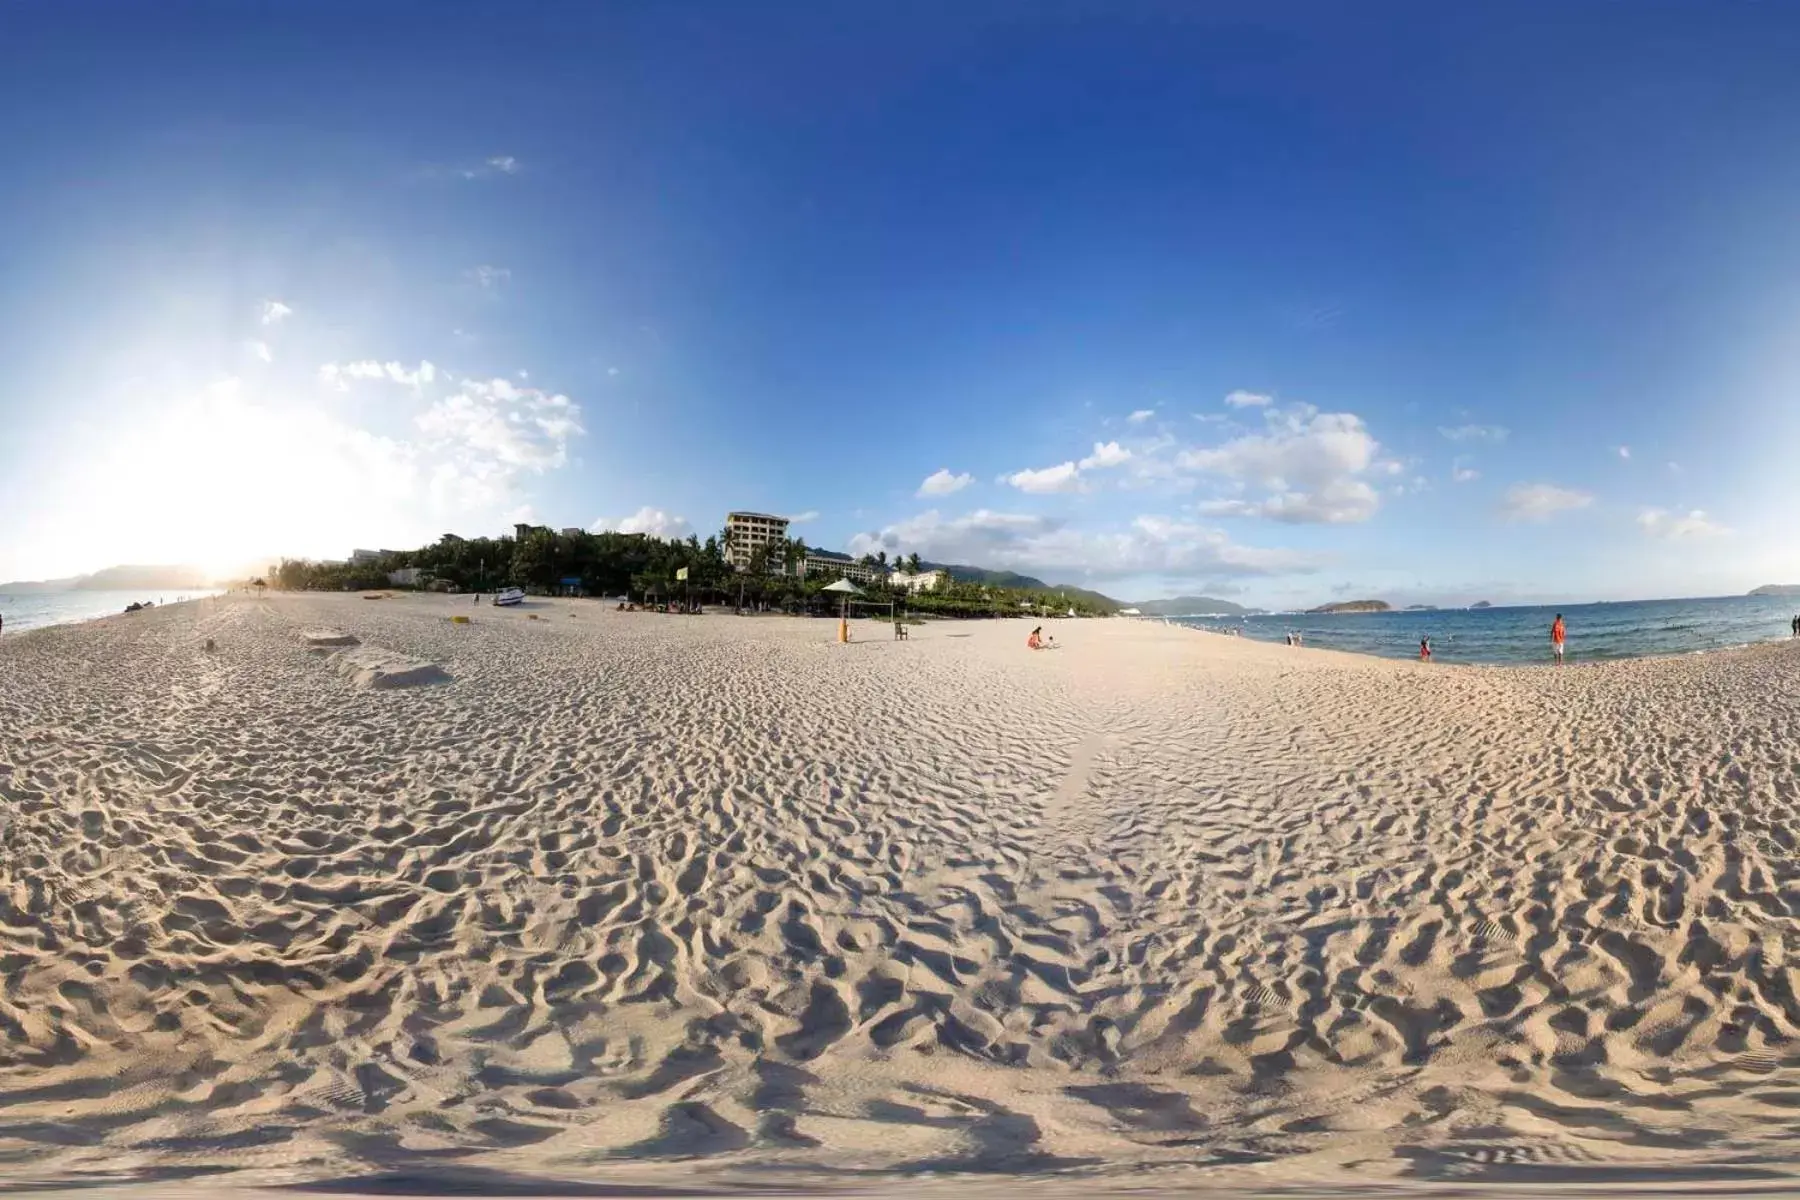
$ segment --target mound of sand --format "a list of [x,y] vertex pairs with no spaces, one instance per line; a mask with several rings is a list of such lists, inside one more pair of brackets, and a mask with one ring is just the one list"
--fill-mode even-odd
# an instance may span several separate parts
[[363,646],[358,648],[341,650],[331,655],[329,660],[337,671],[352,680],[357,686],[378,690],[426,686],[450,682],[451,676],[434,662],[411,658],[377,646]]
[[335,629],[307,629],[300,631],[299,637],[307,646],[315,648],[335,648],[359,645],[361,640],[354,635]]

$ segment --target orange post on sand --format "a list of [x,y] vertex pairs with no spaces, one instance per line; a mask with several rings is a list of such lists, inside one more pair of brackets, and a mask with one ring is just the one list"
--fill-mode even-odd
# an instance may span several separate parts
[[848,629],[847,618],[841,616],[838,631],[838,643],[848,643],[850,639]]

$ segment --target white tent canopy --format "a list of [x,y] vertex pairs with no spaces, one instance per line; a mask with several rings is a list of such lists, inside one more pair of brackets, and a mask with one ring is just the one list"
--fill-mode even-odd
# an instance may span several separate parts
[[820,591],[847,594],[863,594],[862,590],[846,578],[841,578],[835,582],[821,589]]

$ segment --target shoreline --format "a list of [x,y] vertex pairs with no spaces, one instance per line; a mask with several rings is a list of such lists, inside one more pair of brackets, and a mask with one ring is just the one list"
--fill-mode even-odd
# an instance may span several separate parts
[[[1411,663],[1423,667],[1493,671],[1559,669],[1547,651],[1542,660],[1518,661],[1462,661],[1434,659],[1427,664],[1414,656],[1377,654],[1372,652],[1310,643],[1299,646],[1289,646],[1268,638],[1252,637],[1183,622],[1177,618],[1114,618],[1178,629],[1233,641],[1272,647],[1285,651],[1293,650],[1328,653],[1379,663]],[[1598,657],[1585,657],[1571,653],[1560,669],[1593,668],[1644,662],[1681,661],[1692,657],[1748,653],[1788,644],[1800,647],[1800,638],[1780,634],[1767,639],[1677,651]]]
[[[23,627],[16,627],[4,608],[0,610],[0,617],[7,617],[5,628],[0,631],[0,637],[20,637],[48,629],[85,625],[115,617],[135,616],[140,614],[125,612],[123,604],[115,610],[84,616],[76,616]],[[195,603],[228,595],[221,590],[201,595],[183,596],[179,599],[167,600],[159,599],[150,611],[156,611]],[[42,594],[19,593],[18,599],[30,599]],[[117,595],[137,597],[141,593],[117,593]]]
[[[1789,634],[1774,633],[1767,637],[1684,649],[1657,649],[1639,653],[1569,653],[1566,667],[1591,666],[1741,651],[1800,640]],[[1223,627],[1216,628],[1186,622],[1178,618],[1133,618],[1218,636],[1230,637],[1286,649],[1323,649],[1391,662],[1421,662],[1415,653],[1384,654],[1371,650],[1328,645],[1316,640],[1293,648],[1271,637],[1251,636]],[[1466,660],[1442,657],[1444,644],[1455,644],[1433,636],[1433,648],[1440,654],[1431,661],[1431,665],[1449,667],[1524,668],[1557,666],[1544,641],[1541,656]],[[1571,639],[1570,646],[1579,644]]]
[[[1171,617],[1114,617],[1108,618],[1051,618],[1047,621],[1059,627],[1067,620],[1078,626],[1115,622],[1169,627],[1288,650],[1321,651],[1379,662],[1423,664],[1414,656],[1312,644],[1290,647],[1268,638],[1254,637],[1188,622],[1193,618]],[[1563,669],[1586,668],[1650,661],[1680,660],[1695,656],[1741,653],[1791,642],[1800,643],[1800,639],[1776,634],[1766,639],[1686,650],[1593,657],[1571,654]],[[1558,668],[1547,653],[1541,659],[1460,661],[1437,659],[1428,664],[1433,667],[1489,670]],[[142,615],[123,612],[110,612],[88,617],[59,621],[0,634],[6,641],[50,629],[83,626],[116,618]],[[1046,622],[1042,617],[950,618],[926,614],[923,618],[927,625]],[[383,589],[392,599],[461,600],[470,595]],[[211,599],[254,598],[225,591],[157,604],[152,611],[172,609]],[[571,602],[604,606],[613,602],[611,597],[528,597],[530,601],[550,604]],[[280,592],[271,589],[266,597],[361,597],[364,593]],[[740,615],[759,618],[790,617],[796,621],[815,619],[792,614],[771,612]],[[739,615],[716,610],[682,616],[707,618],[738,617]],[[864,621],[885,627],[887,618],[851,616],[851,622]],[[645,613],[653,617],[667,614]],[[1365,614],[1330,614],[1356,616]]]

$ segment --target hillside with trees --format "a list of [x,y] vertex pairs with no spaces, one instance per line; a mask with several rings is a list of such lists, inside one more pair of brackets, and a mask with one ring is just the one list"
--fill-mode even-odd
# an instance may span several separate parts
[[[368,590],[389,588],[391,572],[416,567],[420,587],[459,592],[491,591],[513,585],[532,593],[625,596],[644,603],[683,602],[797,612],[834,612],[839,597],[820,594],[823,588],[848,574],[854,562],[877,569],[931,570],[916,553],[890,557],[885,550],[857,561],[842,555],[843,570],[813,568],[801,577],[797,569],[814,550],[798,538],[756,549],[746,572],[736,572],[728,561],[729,531],[706,538],[664,539],[641,533],[557,531],[541,526],[517,525],[512,537],[466,538],[447,533],[432,545],[360,562],[283,561],[269,576],[268,585],[285,590]],[[951,616],[1056,615],[1072,610],[1083,616],[1107,615],[1118,607],[1105,596],[1072,588],[1010,587],[952,578],[935,591],[908,593],[881,583],[861,583],[870,602],[895,602],[901,611]]]

